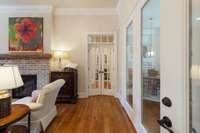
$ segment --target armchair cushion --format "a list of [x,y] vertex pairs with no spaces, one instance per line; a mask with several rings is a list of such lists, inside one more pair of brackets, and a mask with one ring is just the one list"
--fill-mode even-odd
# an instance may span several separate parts
[[40,94],[40,90],[34,90],[32,93],[32,102],[36,103],[38,99]]
[[24,104],[28,106],[29,106],[29,108],[33,111],[40,109],[42,106],[42,104],[38,103],[33,103],[32,101],[32,97],[26,97],[24,98],[23,98],[19,100],[18,99],[15,103],[14,101],[14,104]]

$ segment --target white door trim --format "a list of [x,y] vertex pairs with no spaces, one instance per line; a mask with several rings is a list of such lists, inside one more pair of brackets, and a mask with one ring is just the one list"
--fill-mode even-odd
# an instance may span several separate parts
[[[173,1],[175,0],[161,1],[161,50],[163,50],[161,53],[161,71],[164,74],[161,74],[161,82],[166,80],[168,82],[164,84],[161,83],[161,100],[165,96],[172,96],[172,103],[174,104],[171,108],[167,108],[161,104],[161,117],[165,115],[170,116],[174,125],[173,129],[175,133],[189,133],[189,33],[189,4],[189,0],[179,0]],[[172,28],[176,29],[175,33],[170,33],[170,31],[173,31]],[[171,73],[172,77],[169,81],[169,73]],[[161,130],[162,133],[166,131],[162,127]],[[172,44],[177,44],[172,48]],[[176,74],[172,74],[172,72],[176,71]],[[177,94],[177,97],[174,97],[174,94]],[[169,70],[164,73],[164,70]],[[170,55],[167,51],[169,52],[170,49]],[[169,9],[167,12],[167,7]],[[176,81],[173,80],[176,78]],[[165,90],[169,89],[169,91]],[[171,19],[174,18],[174,20]],[[168,20],[168,22],[165,21]],[[172,55],[178,55],[177,56]],[[165,68],[170,67],[171,68]]]

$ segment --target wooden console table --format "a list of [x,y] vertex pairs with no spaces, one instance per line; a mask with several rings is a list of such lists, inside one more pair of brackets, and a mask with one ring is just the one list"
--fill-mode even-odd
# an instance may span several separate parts
[[30,129],[31,123],[29,122],[31,122],[30,118],[31,112],[30,108],[26,105],[20,104],[13,104],[11,108],[12,108],[11,114],[8,116],[0,119],[0,133],[4,133],[11,125],[19,121],[24,118],[24,117],[28,115],[28,128],[27,126],[28,133],[30,133]]

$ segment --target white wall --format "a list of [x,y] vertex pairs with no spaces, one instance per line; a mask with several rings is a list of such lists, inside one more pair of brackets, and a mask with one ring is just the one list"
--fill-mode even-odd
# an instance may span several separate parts
[[120,21],[121,23],[125,23],[125,22],[129,20],[126,20],[130,17],[131,13],[137,4],[139,0],[120,0],[118,4],[118,7],[117,7],[119,14]]
[[54,18],[54,43],[52,47],[54,49],[62,49],[69,50],[70,58],[71,61],[76,63],[79,64],[78,71],[79,71],[78,76],[79,77],[78,82],[79,90],[79,94],[83,94],[87,92],[86,87],[85,73],[86,59],[87,46],[86,43],[86,33],[89,32],[117,32],[118,30],[118,16],[116,15],[110,15],[106,16],[106,15],[102,16],[102,15],[97,16],[93,15],[56,15]]
[[126,50],[125,44],[126,42],[126,30],[123,28],[127,26],[127,23],[129,23],[130,18],[134,9],[136,5],[139,0],[120,0],[118,4],[117,8],[119,15],[119,29],[120,27],[119,35],[118,58],[118,83],[119,93],[123,93],[124,90],[123,89],[125,86],[125,75],[123,75],[126,70],[125,69],[125,60],[124,56],[126,56],[125,50]]
[[44,51],[45,53],[49,53],[51,48],[51,44],[52,38],[51,39],[52,33],[52,16],[51,7],[41,7],[46,9],[44,11],[43,9],[39,12],[38,10],[37,12],[37,8],[34,8],[35,10],[32,10],[32,7],[28,8],[27,9],[27,10],[16,9],[8,7],[8,8],[3,7],[5,8],[0,7],[0,43],[0,53],[8,53],[9,33],[9,17],[43,17],[44,19],[44,35],[43,33],[44,39],[43,43],[44,45]]
[[[0,53],[8,53],[8,21],[9,17],[44,17],[44,52],[49,53],[53,50],[69,50],[69,57],[71,61],[78,64],[79,76],[78,84],[80,93],[87,94],[86,86],[85,73],[85,66],[86,54],[87,50],[86,49],[85,36],[87,32],[118,32],[118,15],[77,15],[55,15],[47,9],[42,9],[43,6],[35,6],[33,7],[25,6],[21,7],[23,8],[12,6],[8,8],[0,8],[0,19],[0,28],[1,26],[0,33]],[[58,62],[51,62],[53,68]]]

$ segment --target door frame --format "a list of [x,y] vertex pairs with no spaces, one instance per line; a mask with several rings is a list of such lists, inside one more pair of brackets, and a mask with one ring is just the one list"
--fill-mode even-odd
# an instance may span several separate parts
[[85,79],[86,83],[85,85],[87,92],[87,97],[90,96],[89,91],[89,79],[88,81],[89,75],[89,48],[88,39],[88,35],[93,34],[112,34],[114,37],[114,47],[113,45],[114,51],[114,64],[115,68],[114,66],[113,78],[114,76],[113,81],[113,96],[118,97],[117,90],[117,68],[118,70],[117,65],[117,59],[118,55],[117,57],[118,54],[117,49],[118,45],[117,41],[118,43],[117,39],[118,41],[117,37],[117,33],[115,32],[86,32],[85,35],[85,47],[86,45],[85,49],[86,47],[85,52],[86,50],[85,55]]
[[[137,50],[136,44],[137,42],[136,35],[138,28],[136,24],[137,22],[135,18],[136,17],[136,13],[134,11],[129,17],[125,23],[123,25],[121,29],[122,33],[121,35],[123,39],[121,44],[123,48],[123,70],[125,73],[124,72],[122,76],[123,78],[123,85],[124,87],[122,93],[121,91],[121,96],[119,98],[121,102],[132,123],[136,126],[135,123],[136,125],[135,121],[137,116],[136,113],[136,108],[135,110],[136,105],[135,98],[136,94],[134,92],[136,89],[135,83],[137,77],[135,75],[137,70],[135,69],[137,64],[136,61],[137,60],[135,54],[136,56]],[[132,24],[133,28],[133,43],[132,41],[133,49],[133,62],[132,69],[133,77],[132,81],[133,87],[132,95],[133,97],[132,101],[133,103],[133,107],[131,107],[127,100],[127,93],[126,95],[127,87],[127,74],[126,76],[127,68],[127,29],[130,24]]]

